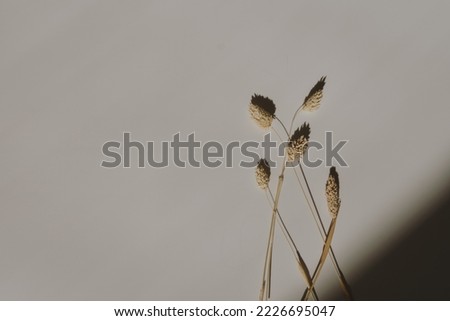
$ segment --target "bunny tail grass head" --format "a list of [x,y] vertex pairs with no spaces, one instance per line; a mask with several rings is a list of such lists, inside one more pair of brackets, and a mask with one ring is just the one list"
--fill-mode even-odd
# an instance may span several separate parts
[[268,188],[268,185],[270,181],[271,170],[269,165],[266,159],[260,159],[256,168],[256,173],[255,171],[256,176],[256,180],[257,184],[260,188],[264,190]]
[[303,104],[303,110],[309,111],[313,111],[317,110],[320,106],[320,103],[323,96],[323,89],[325,84],[326,76],[322,77],[310,91],[308,95],[306,96],[304,101]]
[[272,122],[275,117],[275,113],[276,109],[274,102],[270,99],[266,97],[260,95],[254,94],[251,99],[249,107],[249,112],[252,119],[256,122],[258,126],[264,129],[271,128]]
[[341,201],[339,197],[339,177],[335,167],[331,167],[328,179],[326,183],[326,193],[327,201],[329,212],[332,218],[336,218],[340,209]]
[[287,158],[288,162],[292,162],[298,160],[302,157],[308,146],[308,142],[310,137],[310,128],[309,124],[305,122],[300,128],[297,128],[293,135],[292,135],[288,144],[287,151]]

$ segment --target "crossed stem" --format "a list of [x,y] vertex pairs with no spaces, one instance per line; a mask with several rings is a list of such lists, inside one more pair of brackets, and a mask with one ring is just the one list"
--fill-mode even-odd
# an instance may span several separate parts
[[[330,255],[333,265],[339,279],[341,287],[348,299],[352,300],[353,297],[349,286],[342,271],[339,266],[333,250],[331,246],[332,237],[333,237],[336,220],[333,219],[328,233],[325,232],[325,228],[312,193],[307,179],[300,162],[298,163],[310,197],[313,204],[313,207],[311,205],[295,169],[294,172],[310,209],[323,240],[325,244],[323,249],[322,254],[315,271],[313,275],[312,287],[308,281],[308,287],[305,291],[303,298],[308,298],[317,280],[327,256]],[[279,194],[281,193],[281,188],[284,178],[284,173],[286,166],[286,156],[285,156],[281,173],[278,183],[276,196],[274,201],[273,210],[273,215],[278,209]],[[291,122],[289,132],[286,128],[282,121],[277,116],[276,118],[283,128],[289,140],[293,125],[296,117],[303,107],[305,105],[301,105],[295,112]],[[277,131],[273,128],[275,133],[281,138]],[[331,236],[329,231],[332,231]]]

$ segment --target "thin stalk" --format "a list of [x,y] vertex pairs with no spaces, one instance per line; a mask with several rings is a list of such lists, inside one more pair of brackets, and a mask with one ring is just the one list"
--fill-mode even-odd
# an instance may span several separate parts
[[278,181],[277,190],[272,211],[272,217],[270,229],[269,234],[268,245],[266,253],[263,282],[264,286],[263,297],[266,301],[270,297],[271,275],[272,258],[273,250],[274,231],[274,227],[276,219],[276,215],[278,208],[278,204],[280,196],[282,186],[284,178],[284,172],[285,166],[283,166],[282,171],[279,177]]
[[272,254],[273,250],[274,230],[276,216],[272,214],[272,217],[269,231],[269,235],[266,252],[264,267],[263,272],[263,276],[259,299],[262,300],[266,300],[270,297],[271,283],[271,276]]
[[278,183],[272,210],[272,217],[269,234],[268,245],[267,245],[265,261],[263,272],[263,278],[262,285],[259,296],[260,300],[266,300],[270,297],[271,275],[272,257],[273,251],[274,227],[276,219],[276,215],[278,210],[278,205],[281,193],[281,191],[284,179],[284,173],[286,166],[286,156],[285,154],[281,171],[281,172],[278,178]]
[[[286,167],[287,154],[285,152],[284,154],[283,165],[281,170],[281,174],[279,176],[276,193],[275,198],[273,202],[273,210],[272,215],[274,216],[275,214],[278,210],[278,204],[284,179],[284,174]],[[289,131],[288,132],[286,128],[282,121],[277,117],[276,118],[283,128],[285,132],[287,135],[287,139],[289,140],[292,129],[293,124],[296,117],[298,113],[303,107],[303,105],[297,109],[291,121],[291,123]],[[307,266],[303,260],[300,260],[304,270],[307,270]],[[311,289],[309,282],[307,282],[308,286],[308,293],[310,293],[309,289]],[[299,252],[297,251],[298,256],[301,257]],[[275,131],[277,133],[278,137],[280,135]]]
[[[297,262],[299,270],[307,285],[309,288],[312,284],[312,279],[308,269],[300,253],[281,216],[279,210],[277,210],[277,216],[278,220],[277,221],[294,256]],[[266,193],[267,199],[271,208],[273,203],[274,199],[273,195],[270,189],[267,191],[270,193]],[[312,293],[314,300],[319,300],[315,289],[313,289]],[[270,194],[271,199],[268,198]]]
[[[314,211],[307,197],[304,189],[301,183],[297,173],[294,168],[295,177],[296,176],[309,207],[316,223],[323,241],[325,242],[325,227],[322,220],[313,195],[301,163],[299,161],[299,166],[309,194],[314,207]],[[353,296],[349,285],[337,261],[336,257],[334,253],[333,248],[330,248],[330,257],[339,280],[341,287],[348,299],[353,300]],[[288,132],[282,121],[277,117],[276,118],[283,128],[289,140],[290,134],[295,119],[298,113],[302,110],[304,105],[301,105],[295,112],[294,116],[292,119],[290,127]],[[279,138],[280,135],[276,132]]]
[[[314,212],[308,199],[307,201],[317,225],[323,240],[325,243],[326,237],[325,227],[324,225],[319,211],[314,198],[303,168],[299,161],[299,166],[309,194],[314,208]],[[330,246],[329,254],[340,283],[342,289],[346,296],[349,300],[353,300],[353,296],[349,285],[345,278],[344,274],[340,268],[333,250]],[[302,183],[301,183],[297,173],[294,168],[294,172],[296,176],[304,195],[305,193]]]
[[[294,172],[296,176],[301,188],[312,214],[320,233],[323,240],[325,242],[326,233],[324,225],[319,212],[314,198],[307,179],[300,161],[299,162],[299,166],[309,194],[314,207],[312,207],[299,178],[294,167]],[[330,257],[337,275],[339,279],[340,285],[343,291],[348,299],[353,300],[353,296],[349,285],[345,278],[344,274],[340,268],[333,250],[334,249],[330,248]],[[287,131],[285,126],[277,116],[276,118],[281,125],[289,139],[293,124],[295,119],[297,115],[305,105],[301,105],[296,111],[291,122],[289,132]],[[281,139],[279,134],[275,131],[278,136]]]
[[[288,132],[283,122],[276,116],[275,115],[275,119],[280,123],[288,137],[289,140],[289,138],[290,134],[289,136],[290,131]],[[280,139],[281,139],[280,135],[277,133]],[[292,128],[292,125],[291,126]]]
[[[315,284],[318,278],[323,267],[329,252],[334,234],[335,229],[337,220],[336,218],[333,218],[330,224],[325,243],[323,248],[322,253],[313,275],[312,285],[315,286]],[[310,289],[307,289],[302,299],[308,300],[309,296],[311,293]]]
[[294,114],[294,115],[291,121],[290,128],[288,132],[288,138],[289,138],[292,131],[292,128],[295,120],[299,112],[303,109],[304,105],[303,103],[296,111]]

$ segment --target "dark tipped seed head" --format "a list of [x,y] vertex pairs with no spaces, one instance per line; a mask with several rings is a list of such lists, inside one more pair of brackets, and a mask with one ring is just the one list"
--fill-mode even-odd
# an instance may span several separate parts
[[338,214],[340,208],[341,202],[339,195],[339,177],[335,167],[331,167],[328,179],[326,183],[326,193],[328,209],[330,214],[332,218],[336,218]]
[[307,111],[313,111],[317,110],[320,106],[320,103],[323,96],[323,89],[325,85],[326,76],[320,79],[310,91],[308,95],[305,98],[303,104],[303,109]]
[[305,122],[301,127],[296,130],[290,139],[287,149],[287,161],[291,162],[295,161],[301,158],[307,149],[310,136],[310,128],[309,124]]
[[273,119],[275,118],[275,114],[276,108],[274,103],[270,98],[264,97],[260,95],[254,94],[251,99],[249,107],[249,111],[251,118],[253,118],[259,127],[266,129],[271,127]]
[[268,185],[270,181],[270,177],[271,173],[270,167],[268,163],[265,159],[260,159],[256,168],[256,173],[255,171],[257,184],[261,189],[265,189],[268,188]]

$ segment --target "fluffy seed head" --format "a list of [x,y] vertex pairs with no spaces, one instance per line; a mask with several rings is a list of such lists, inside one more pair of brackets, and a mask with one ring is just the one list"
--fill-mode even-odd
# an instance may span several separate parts
[[290,139],[287,149],[287,158],[288,162],[293,162],[300,159],[303,155],[307,148],[310,135],[310,125],[305,122],[301,127],[296,130]]
[[276,107],[272,100],[266,97],[260,95],[254,94],[252,97],[249,107],[249,112],[251,117],[256,122],[258,126],[264,129],[270,128],[273,120],[275,116]]
[[323,90],[325,83],[326,77],[322,77],[311,90],[307,96],[305,98],[303,105],[303,110],[309,111],[313,111],[317,110],[320,106],[320,103],[323,96]]
[[270,167],[268,163],[265,159],[260,159],[256,168],[256,181],[258,186],[263,190],[267,188],[270,180],[270,176],[271,172]]
[[328,179],[326,183],[326,193],[327,201],[329,212],[332,218],[336,218],[338,214],[340,207],[341,201],[339,197],[339,179],[338,174],[335,167],[331,167]]

